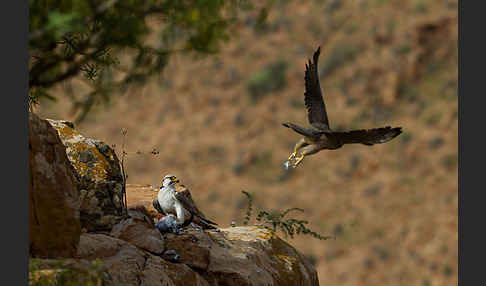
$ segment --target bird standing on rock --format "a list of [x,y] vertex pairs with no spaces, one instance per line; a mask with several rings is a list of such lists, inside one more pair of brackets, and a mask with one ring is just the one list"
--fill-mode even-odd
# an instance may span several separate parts
[[171,214],[176,216],[177,229],[188,225],[192,222],[204,229],[215,229],[216,223],[206,218],[202,212],[198,209],[193,200],[189,189],[185,188],[179,191],[176,190],[176,185],[181,181],[174,175],[169,175],[171,174],[165,176],[162,182],[162,185],[158,193],[157,198],[153,200],[153,205],[156,210],[163,215],[167,215]]
[[[306,65],[305,76],[305,95],[304,100],[308,115],[308,120],[311,126],[309,127],[304,127],[288,122],[281,123],[286,127],[290,128],[304,137],[297,142],[293,152],[285,163],[286,169],[290,166],[295,167],[301,163],[305,156],[314,154],[325,149],[332,150],[340,148],[345,144],[349,144],[358,143],[370,146],[376,144],[388,142],[403,132],[400,127],[393,128],[389,126],[385,127],[341,132],[331,130],[328,119],[319,81],[317,66],[320,50],[320,46],[313,55],[313,61],[309,61]],[[295,159],[294,165],[289,162]],[[300,156],[296,156],[300,152]]]

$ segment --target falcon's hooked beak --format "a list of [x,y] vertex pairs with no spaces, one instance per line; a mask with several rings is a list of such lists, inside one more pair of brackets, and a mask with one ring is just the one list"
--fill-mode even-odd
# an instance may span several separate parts
[[180,182],[180,180],[176,177],[174,176],[170,178],[171,180],[171,184],[175,184]]

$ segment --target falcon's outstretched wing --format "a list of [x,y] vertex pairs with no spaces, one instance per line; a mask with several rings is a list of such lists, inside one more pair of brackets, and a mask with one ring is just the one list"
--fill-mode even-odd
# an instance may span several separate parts
[[320,52],[320,46],[316,51],[313,56],[313,62],[309,61],[306,65],[305,76],[305,99],[304,97],[305,104],[308,114],[308,119],[310,124],[318,129],[326,131],[329,130],[329,124],[325,104],[323,98],[319,80],[317,65]]
[[388,142],[397,136],[402,133],[402,127],[397,127],[393,128],[389,126],[385,127],[365,130],[355,130],[344,132],[331,132],[332,136],[336,137],[344,144],[360,143],[366,145],[370,146],[376,144]]
[[202,225],[210,228],[213,227],[210,225],[217,225],[216,223],[206,218],[204,214],[198,209],[193,200],[189,190],[185,187],[183,190],[177,191],[175,196],[177,200],[181,203],[183,207],[193,215],[194,215],[194,218],[197,218],[204,224]]

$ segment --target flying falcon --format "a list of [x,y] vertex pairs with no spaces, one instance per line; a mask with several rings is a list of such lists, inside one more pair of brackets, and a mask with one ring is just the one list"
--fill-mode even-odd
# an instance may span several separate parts
[[179,227],[184,227],[193,222],[204,229],[215,229],[217,224],[206,218],[202,212],[197,207],[194,202],[190,193],[189,189],[185,188],[181,190],[177,191],[175,185],[181,181],[174,175],[166,175],[162,182],[162,186],[159,191],[157,198],[153,200],[153,206],[158,212],[164,215],[172,214],[176,215],[176,219]]
[[[288,169],[291,161],[295,159],[293,166],[294,168],[301,163],[305,156],[314,154],[321,150],[326,149],[332,150],[340,148],[345,144],[349,144],[358,143],[370,146],[375,144],[387,142],[399,135],[402,131],[400,126],[393,128],[389,126],[379,128],[347,131],[343,132],[332,131],[329,124],[326,109],[321,90],[319,80],[317,65],[320,52],[320,46],[313,55],[313,62],[309,61],[306,65],[305,76],[305,91],[304,96],[305,105],[307,110],[310,127],[302,127],[289,122],[281,123],[286,127],[290,128],[304,137],[297,142],[292,153],[285,164]],[[299,157],[296,157],[299,151],[301,151]]]

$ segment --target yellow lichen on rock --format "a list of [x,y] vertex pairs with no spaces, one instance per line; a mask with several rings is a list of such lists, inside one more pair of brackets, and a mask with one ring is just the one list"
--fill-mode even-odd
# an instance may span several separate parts
[[[47,119],[48,122],[55,128],[66,147],[66,152],[70,161],[74,167],[81,176],[88,176],[94,180],[104,180],[107,176],[107,167],[109,163],[107,160],[96,147],[94,140],[85,137],[62,121]],[[94,159],[88,162],[83,162],[80,157],[81,152],[87,152],[92,155]]]
[[81,225],[89,231],[102,230],[109,230],[123,215],[123,207],[122,203],[123,193],[123,179],[118,159],[114,150],[104,143],[100,141],[86,137],[77,131],[71,123],[61,120],[57,120],[47,119],[48,124],[53,127],[58,136],[61,140],[68,160],[77,180],[77,184],[76,188],[79,193],[80,201],[80,217]]
[[109,276],[101,260],[96,259],[92,261],[69,258],[63,259],[41,259],[31,258],[29,262],[29,285],[35,286],[58,285],[72,286],[85,285],[99,286],[104,285],[113,285]]
[[54,285],[57,280],[59,275],[63,270],[59,269],[42,269],[44,270],[39,270],[31,272],[29,272],[29,283],[30,285],[34,285],[39,282],[39,285],[44,285],[41,283],[46,283],[49,285]]

